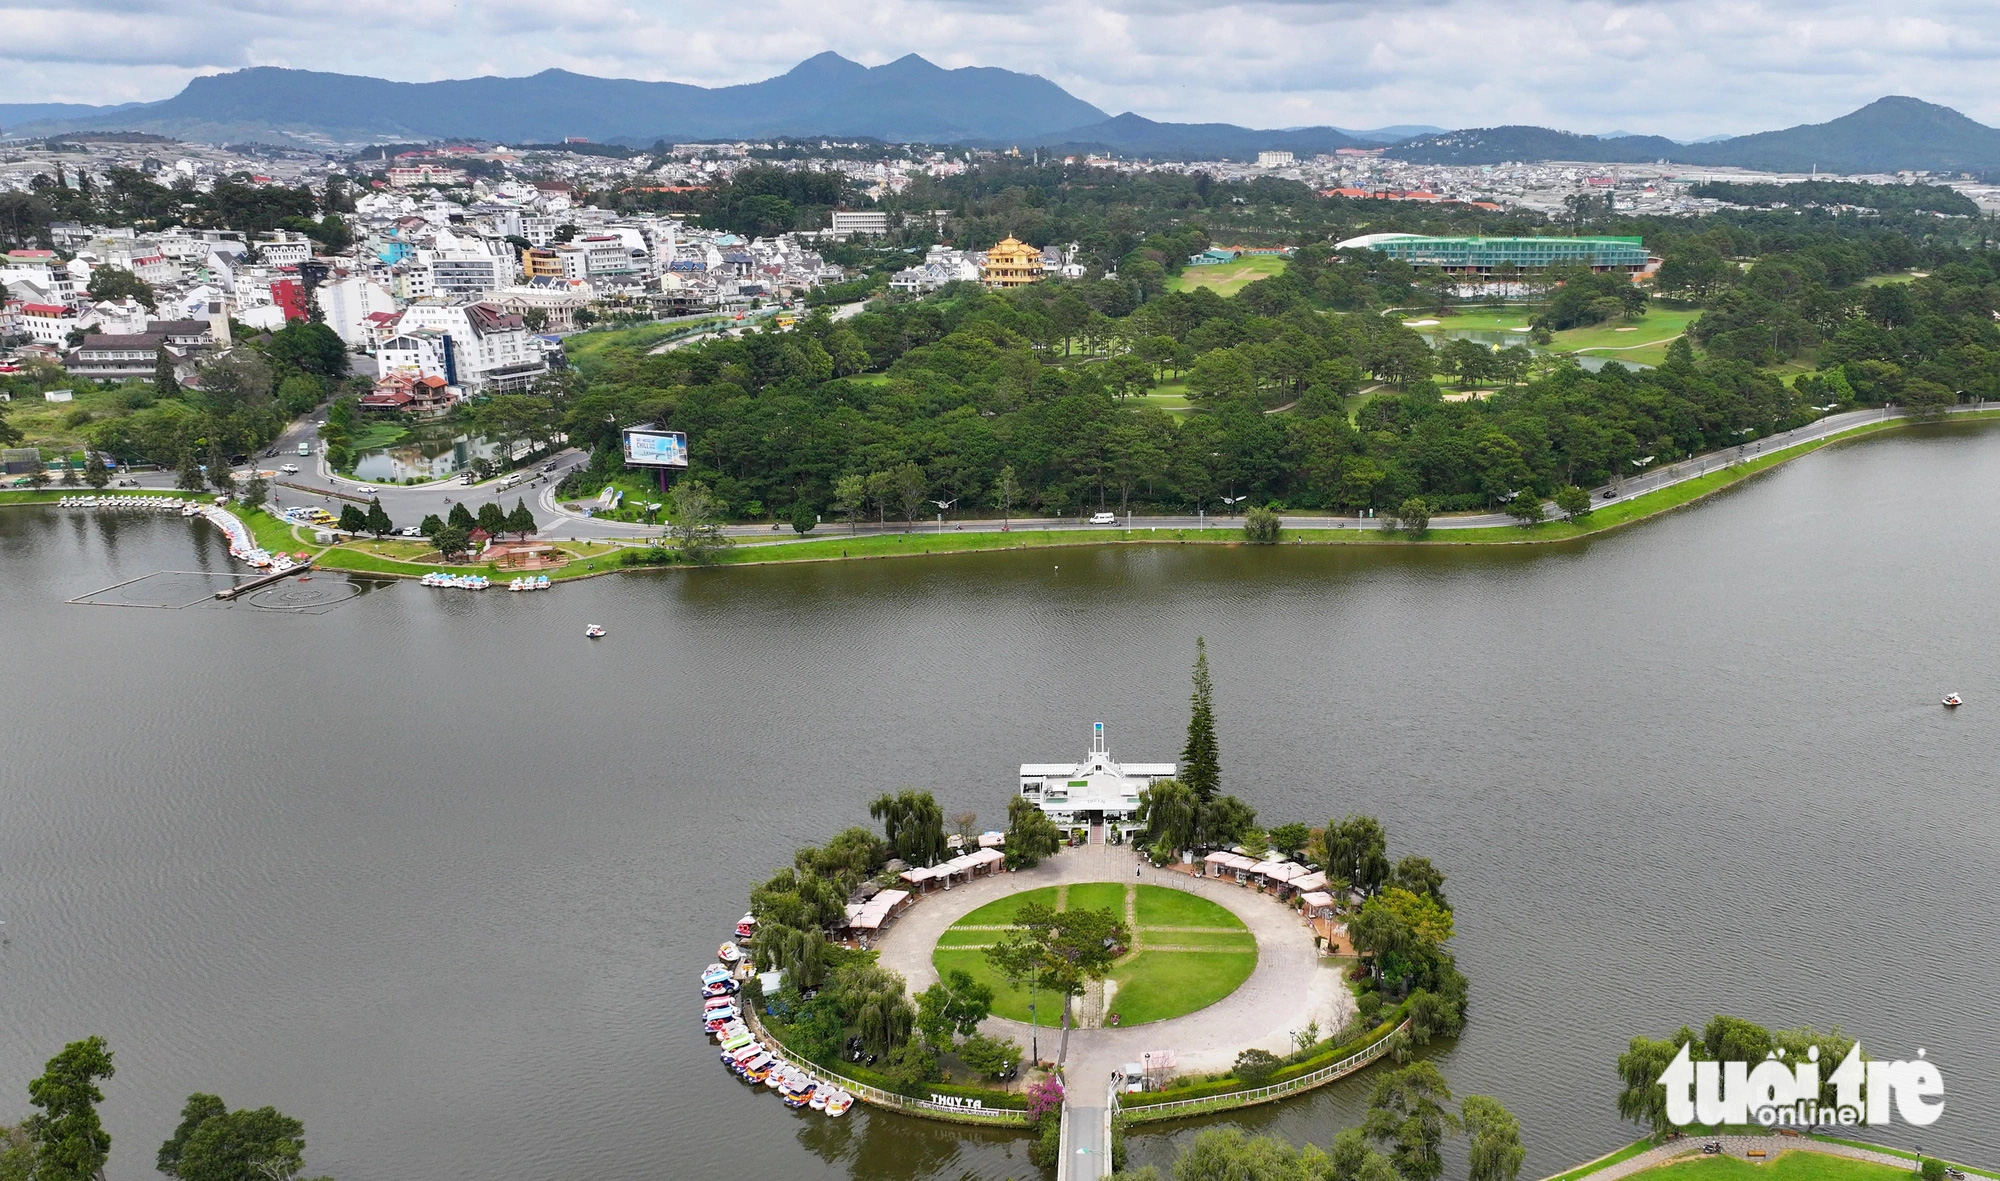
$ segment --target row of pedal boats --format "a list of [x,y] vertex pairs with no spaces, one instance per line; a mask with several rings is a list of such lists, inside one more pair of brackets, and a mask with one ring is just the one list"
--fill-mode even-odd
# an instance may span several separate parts
[[110,495],[80,495],[64,497],[57,502],[58,507],[71,508],[132,509],[180,512],[184,515],[194,515],[183,506],[190,506],[192,502],[177,497]]
[[817,1111],[836,1118],[845,1114],[854,1104],[852,1095],[829,1082],[821,1080],[776,1055],[759,1043],[741,1018],[739,985],[730,969],[719,962],[709,965],[702,975],[703,1025],[709,1036],[719,1041],[721,1063],[746,1084],[763,1085],[777,1092],[787,1107]]
[[[425,574],[419,581],[422,586],[437,588],[482,590],[490,588],[494,583],[487,576],[472,574],[457,574],[438,571]],[[506,589],[512,592],[543,590],[551,589],[551,581],[546,575],[517,577],[506,583]]]

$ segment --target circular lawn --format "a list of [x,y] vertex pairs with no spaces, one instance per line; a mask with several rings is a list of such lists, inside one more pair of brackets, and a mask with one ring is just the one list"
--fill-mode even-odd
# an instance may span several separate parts
[[1236,915],[1206,898],[1170,888],[1134,883],[1099,882],[1043,887],[1009,895],[972,910],[941,934],[932,958],[940,978],[957,969],[992,987],[995,1016],[1052,1025],[1060,1023],[1061,997],[1044,988],[1031,997],[1027,988],[1012,986],[988,961],[984,952],[1006,933],[1023,904],[1035,902],[1065,910],[1111,908],[1133,933],[1128,950],[1114,965],[1105,982],[1105,1012],[1118,1014],[1120,1026],[1136,1025],[1184,1015],[1210,1005],[1233,992],[1255,969],[1258,954],[1255,939]]

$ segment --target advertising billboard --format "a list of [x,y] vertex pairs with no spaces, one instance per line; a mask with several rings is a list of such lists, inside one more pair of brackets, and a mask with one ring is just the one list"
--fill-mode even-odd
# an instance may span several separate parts
[[624,463],[629,467],[649,467],[685,469],[688,465],[687,441],[685,433],[659,430],[649,427],[635,427],[623,431]]

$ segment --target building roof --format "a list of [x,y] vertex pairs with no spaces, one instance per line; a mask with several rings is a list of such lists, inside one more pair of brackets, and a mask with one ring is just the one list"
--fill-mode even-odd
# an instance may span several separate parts
[[189,335],[206,334],[212,330],[209,321],[194,319],[163,321],[148,321],[147,332],[168,335]]
[[61,317],[71,314],[69,309],[63,306],[33,303],[24,303],[20,309],[23,314],[30,315]]
[[79,346],[79,351],[100,350],[126,350],[149,349],[157,350],[165,340],[161,335],[153,333],[140,334],[104,335],[85,335]]

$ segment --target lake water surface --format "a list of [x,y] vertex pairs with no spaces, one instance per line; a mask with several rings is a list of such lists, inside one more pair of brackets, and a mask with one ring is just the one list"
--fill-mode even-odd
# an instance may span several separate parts
[[[1522,1119],[1535,1178],[1631,1139],[1613,1110],[1615,1057],[1628,1039],[1730,1011],[1769,1025],[1840,1024],[1885,1058],[1928,1052],[1948,1079],[1943,1121],[1883,1139],[2000,1165],[2000,986],[1994,970],[2000,667],[1987,595],[2000,585],[2000,432],[1952,427],[1824,451],[1689,510],[1584,544],[1518,548],[1118,548],[622,576],[525,596],[380,587],[317,615],[209,605],[170,610],[66,605],[69,597],[151,571],[225,568],[220,534],[177,518],[116,519],[44,508],[0,510],[0,634],[10,680],[0,766],[0,1120],[26,1115],[25,1084],[66,1040],[103,1033],[120,1068],[106,1087],[112,1181],[141,1181],[191,1090],[304,1118],[310,1170],[350,1181],[707,1177],[941,1179],[1031,1177],[1024,1140],[856,1111],[839,1123],[789,1111],[727,1077],[693,1024],[692,982],[758,882],[800,845],[859,822],[874,794],[912,784],[996,823],[1020,761],[1075,758],[1100,719],[1122,758],[1176,757],[1195,635],[1208,638],[1226,783],[1272,823],[1372,812],[1387,824],[1394,854],[1423,852],[1445,870],[1475,1004],[1466,1036],[1436,1055],[1456,1091],[1497,1095]],[[1238,1121],[1294,1140],[1329,1138],[1360,1110],[1367,1075]],[[1137,1161],[1167,1161],[1191,1127],[1134,1136]]]

